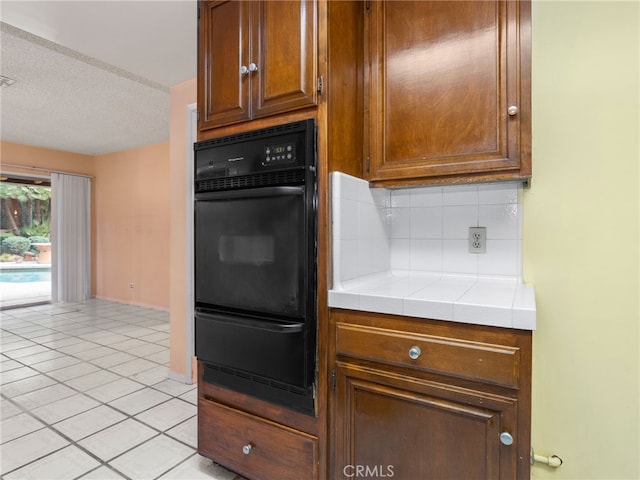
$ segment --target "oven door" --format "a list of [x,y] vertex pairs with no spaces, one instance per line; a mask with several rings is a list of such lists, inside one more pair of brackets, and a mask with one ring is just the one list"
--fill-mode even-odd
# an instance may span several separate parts
[[280,317],[305,318],[306,314],[308,287],[313,238],[309,236],[305,190],[303,186],[282,186],[196,194],[195,206],[195,303],[200,307],[260,313]]

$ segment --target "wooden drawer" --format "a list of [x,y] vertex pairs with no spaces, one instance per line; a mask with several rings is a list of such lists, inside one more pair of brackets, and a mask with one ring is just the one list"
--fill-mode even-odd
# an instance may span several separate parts
[[[515,388],[519,386],[520,349],[516,347],[447,337],[425,333],[338,322],[336,326],[336,354],[415,369]],[[411,359],[410,350],[416,346],[419,350],[419,356]]]
[[[312,436],[225,406],[200,398],[198,405],[198,449],[199,453],[251,479],[260,480],[300,480],[301,478],[313,480],[318,478],[318,445],[317,438]],[[251,446],[247,451],[246,446]]]

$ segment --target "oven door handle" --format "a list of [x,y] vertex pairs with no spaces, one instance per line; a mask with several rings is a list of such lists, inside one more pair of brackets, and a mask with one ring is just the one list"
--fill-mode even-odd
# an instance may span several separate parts
[[223,191],[213,192],[197,193],[195,196],[195,201],[201,201],[223,199],[252,198],[277,196],[286,195],[304,195],[304,186],[275,186],[273,187],[265,187],[252,189]]
[[220,314],[211,314],[200,311],[196,311],[195,316],[203,320],[234,325],[240,325],[256,329],[259,329],[284,334],[291,333],[298,333],[304,331],[304,323],[298,322],[292,323],[276,322],[247,317],[243,317]]

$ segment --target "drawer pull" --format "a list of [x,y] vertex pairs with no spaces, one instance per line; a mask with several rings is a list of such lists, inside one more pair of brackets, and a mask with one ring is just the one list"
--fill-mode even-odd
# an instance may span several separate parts
[[421,350],[420,347],[416,346],[412,346],[409,350],[409,357],[414,360],[418,359],[419,358],[421,354]]
[[507,432],[502,432],[500,435],[500,440],[503,445],[509,446],[513,444],[513,438],[511,434]]
[[250,454],[253,448],[253,446],[250,442],[242,447],[242,450],[243,454],[248,455]]

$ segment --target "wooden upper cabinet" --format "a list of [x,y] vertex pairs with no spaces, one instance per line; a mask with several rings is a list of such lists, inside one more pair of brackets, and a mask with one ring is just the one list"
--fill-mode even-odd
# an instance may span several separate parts
[[241,68],[249,54],[249,38],[251,11],[250,2],[232,1],[202,2],[200,9],[199,38],[198,92],[199,129],[203,130],[222,125],[248,120],[250,116],[250,96],[248,76],[241,74]]
[[315,105],[317,88],[317,34],[316,1],[267,1],[254,3],[258,21],[254,24],[257,46],[253,52],[258,69],[254,78],[258,80],[252,85],[253,107],[254,118]]
[[200,8],[199,41],[198,100],[200,114],[199,129],[204,130],[316,105],[317,59],[317,8],[315,0],[299,1],[253,1],[229,0],[225,1],[203,1]]
[[369,47],[368,96],[370,116],[368,180],[381,183],[423,183],[468,180],[527,178],[530,174],[530,6],[528,1],[418,1],[372,1],[367,22]]

